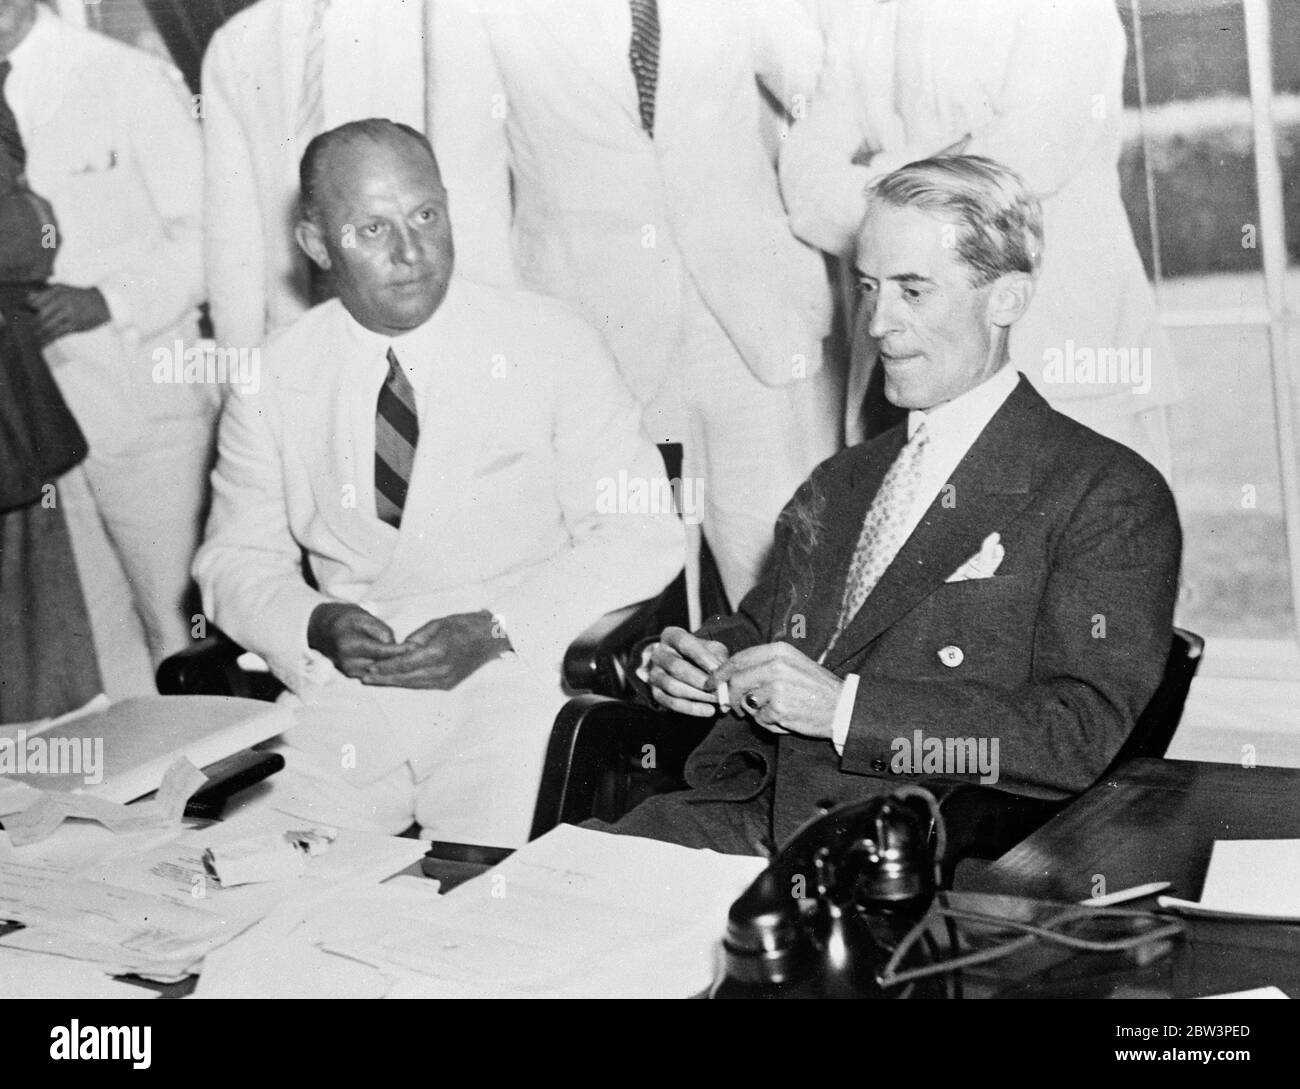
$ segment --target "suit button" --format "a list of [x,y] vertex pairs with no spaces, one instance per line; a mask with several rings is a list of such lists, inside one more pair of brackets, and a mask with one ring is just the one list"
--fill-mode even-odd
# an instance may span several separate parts
[[880,772],[885,771],[887,766],[885,760],[878,758],[873,760],[871,766],[873,771]]
[[961,648],[954,645],[950,645],[944,647],[938,651],[938,656],[941,662],[946,666],[950,668],[954,668],[961,665],[964,659],[964,653]]

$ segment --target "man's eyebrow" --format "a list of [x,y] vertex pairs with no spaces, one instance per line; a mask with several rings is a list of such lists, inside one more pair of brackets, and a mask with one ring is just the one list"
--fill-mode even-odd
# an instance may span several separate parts
[[[884,278],[889,282],[931,285],[935,283],[934,279],[918,273],[904,273]],[[878,279],[865,272],[860,266],[855,266],[855,271],[859,278]]]

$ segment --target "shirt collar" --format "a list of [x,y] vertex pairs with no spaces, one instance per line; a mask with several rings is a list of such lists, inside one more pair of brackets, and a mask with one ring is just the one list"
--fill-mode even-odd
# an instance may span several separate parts
[[953,399],[928,411],[914,410],[909,413],[907,425],[909,440],[923,421],[931,440],[962,442],[968,447],[989,422],[1018,384],[1019,374],[1012,365],[1006,364],[981,384]]
[[381,333],[368,329],[359,322],[344,308],[345,329],[360,355],[382,362],[386,358],[389,347],[393,349],[404,368],[413,376],[421,376],[423,369],[416,366],[417,361],[433,358],[433,345],[445,339],[446,329],[452,321],[452,312],[459,294],[454,275],[445,296],[438,308],[424,324],[412,330],[395,336]]

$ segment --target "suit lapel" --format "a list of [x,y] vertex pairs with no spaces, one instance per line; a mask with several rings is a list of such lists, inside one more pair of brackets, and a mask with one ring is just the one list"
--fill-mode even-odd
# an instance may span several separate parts
[[[986,535],[1004,529],[1029,500],[1035,464],[1031,452],[1039,449],[1038,436],[1046,420],[1046,404],[1022,377],[1020,383],[983,431],[940,492],[839,641],[825,664],[832,670],[845,663],[943,583],[949,575],[978,550]],[[841,573],[847,571],[847,558],[842,559]]]
[[787,615],[780,631],[785,632],[790,615],[797,613],[808,618],[813,629],[807,633],[807,645],[821,652],[829,640],[839,613],[847,573],[867,511],[887,472],[906,440],[906,427],[899,427],[856,449],[861,459],[851,472],[843,509],[823,511],[818,519],[832,534],[823,546],[810,549],[805,559],[808,569],[801,572],[793,562],[789,576],[794,597],[785,611]]
[[[640,129],[639,108],[635,83],[627,53],[630,42],[630,18],[615,8],[621,3],[626,8],[625,0],[523,0],[523,6],[531,12],[538,31],[537,38],[548,43],[566,58],[569,72],[585,74],[596,87],[601,100],[613,103]],[[610,48],[610,42],[618,43],[616,48]]]

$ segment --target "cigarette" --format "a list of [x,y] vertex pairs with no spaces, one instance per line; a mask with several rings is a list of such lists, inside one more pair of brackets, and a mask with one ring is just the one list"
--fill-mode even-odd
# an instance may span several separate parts
[[719,708],[722,713],[728,713],[732,710],[728,684],[725,680],[717,683],[716,692]]

